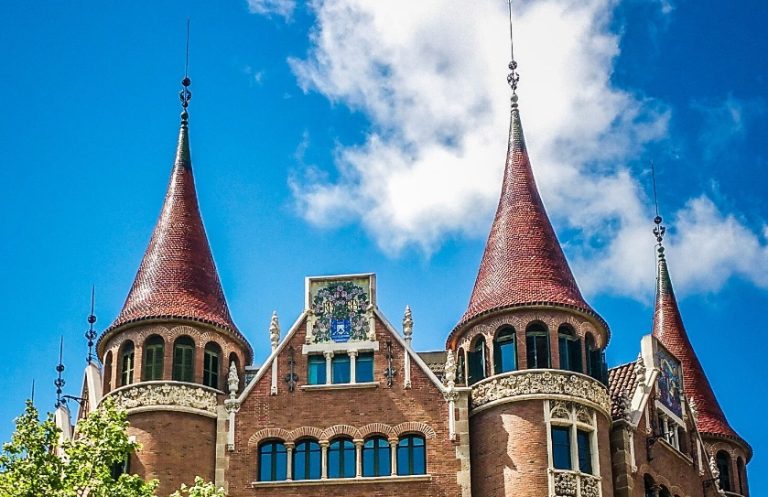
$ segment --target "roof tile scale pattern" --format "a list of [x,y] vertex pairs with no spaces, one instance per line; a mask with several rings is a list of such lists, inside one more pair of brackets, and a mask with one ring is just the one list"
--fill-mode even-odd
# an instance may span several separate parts
[[224,295],[200,213],[191,164],[188,127],[184,112],[181,124],[175,161],[162,210],[141,264],[121,312],[102,337],[116,328],[129,323],[147,319],[167,318],[188,319],[211,324],[229,331],[245,341],[232,320]]
[[457,328],[485,313],[496,310],[529,304],[543,304],[570,307],[592,315],[605,324],[583,298],[547,214],[536,185],[524,138],[519,109],[513,101],[507,157],[500,199],[468,308]]
[[746,443],[730,426],[719,404],[686,332],[673,289],[666,260],[661,246],[657,271],[657,287],[653,326],[653,335],[673,354],[681,361],[683,372],[683,388],[696,413],[698,429],[702,432],[736,439],[748,447]]

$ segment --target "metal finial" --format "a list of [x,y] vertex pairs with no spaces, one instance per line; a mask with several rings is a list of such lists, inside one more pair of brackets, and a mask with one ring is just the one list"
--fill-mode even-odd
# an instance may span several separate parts
[[189,51],[190,29],[190,20],[188,17],[187,22],[186,41],[185,64],[185,75],[181,83],[183,85],[179,95],[183,109],[181,116],[183,122],[185,125],[188,117],[187,108],[191,99],[191,92],[189,88],[191,81],[188,75],[189,63]]
[[97,332],[93,329],[97,319],[94,313],[95,311],[95,285],[93,285],[91,293],[91,302],[90,313],[87,319],[89,324],[89,328],[84,335],[87,340],[88,348],[88,354],[86,360],[88,364],[92,363],[95,356],[93,352],[94,341],[97,336]]
[[663,220],[659,213],[658,199],[657,192],[655,169],[654,161],[650,161],[652,178],[655,213],[654,222],[655,226],[653,232],[657,242],[657,250],[659,259],[664,259],[664,254],[663,239],[667,228],[661,224]]
[[518,64],[515,59],[514,54],[513,28],[512,5],[512,0],[508,0],[509,16],[510,47],[510,61],[508,65],[510,72],[507,77],[507,81],[511,88],[513,93],[512,97],[513,105],[516,105],[517,99],[516,91],[520,77],[517,71]]
[[31,397],[30,401],[34,404],[35,396],[35,379],[33,379],[32,382],[31,393]]
[[64,402],[62,395],[63,387],[66,382],[62,377],[65,367],[63,364],[63,335],[60,340],[59,361],[58,365],[56,367],[57,374],[57,378],[54,382],[56,389],[57,398],[55,406],[57,410]]

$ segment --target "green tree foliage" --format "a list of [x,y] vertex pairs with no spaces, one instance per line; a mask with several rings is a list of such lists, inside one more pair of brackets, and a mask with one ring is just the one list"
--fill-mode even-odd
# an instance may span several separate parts
[[[137,444],[129,439],[126,432],[128,423],[125,411],[117,409],[111,399],[107,398],[100,407],[78,422],[74,439],[60,441],[61,433],[50,414],[42,421],[32,402],[27,402],[25,411],[16,421],[16,429],[10,442],[4,444],[0,456],[0,497],[154,497],[157,484],[155,480],[147,482],[137,475],[119,474],[113,470],[121,466],[131,452],[138,449]],[[223,490],[215,488],[213,484],[205,482],[198,477],[192,487],[183,486],[173,497],[225,497]]]

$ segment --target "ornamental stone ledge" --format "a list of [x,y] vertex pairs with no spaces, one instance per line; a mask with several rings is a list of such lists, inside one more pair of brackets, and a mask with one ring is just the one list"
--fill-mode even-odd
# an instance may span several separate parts
[[493,376],[485,379],[472,386],[470,407],[472,414],[498,404],[539,398],[544,399],[558,399],[576,402],[595,408],[605,416],[610,417],[610,399],[607,387],[598,381],[583,374],[569,371],[545,369],[515,371]]
[[218,395],[224,393],[215,389],[201,385],[175,381],[150,381],[124,386],[114,390],[107,395],[113,398],[117,407],[126,410],[128,414],[158,410],[185,412],[215,418],[217,415]]
[[561,470],[550,470],[551,497],[600,497],[601,493],[600,484],[600,478],[593,475],[586,474],[575,471]]

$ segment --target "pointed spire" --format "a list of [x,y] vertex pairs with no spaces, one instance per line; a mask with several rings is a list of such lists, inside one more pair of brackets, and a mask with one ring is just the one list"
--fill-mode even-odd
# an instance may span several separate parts
[[657,285],[652,334],[682,363],[684,391],[686,397],[691,404],[696,406],[697,422],[699,431],[705,434],[734,438],[749,447],[730,426],[719,404],[686,332],[673,289],[663,246],[663,236],[666,230],[662,223],[662,218],[657,215],[654,220],[655,226],[653,231],[657,241]]
[[123,308],[116,319],[102,335],[99,342],[118,327],[141,320],[160,319],[184,319],[202,322],[214,325],[232,333],[247,345],[246,341],[233,322],[223,292],[199,209],[192,168],[188,132],[188,117],[187,108],[191,97],[189,76],[184,76],[180,97],[182,108],[180,128],[176,155],[163,207],[149,244]]
[[511,71],[507,79],[512,89],[510,127],[507,156],[500,199],[468,308],[457,329],[476,317],[495,310],[527,305],[550,305],[572,308],[592,316],[607,328],[604,322],[585,301],[580,292],[546,212],[538,191],[532,170],[524,137],[516,91],[519,78],[514,57],[509,65]]

